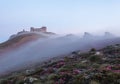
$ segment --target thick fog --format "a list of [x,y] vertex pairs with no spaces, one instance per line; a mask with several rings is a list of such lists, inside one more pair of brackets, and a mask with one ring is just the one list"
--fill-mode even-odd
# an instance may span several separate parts
[[15,71],[13,70],[20,68],[18,67],[22,67],[31,66],[31,64],[36,64],[34,63],[42,62],[50,58],[51,58],[55,57],[60,56],[71,53],[73,51],[77,50],[86,51],[93,47],[98,49],[110,44],[114,43],[114,42],[118,43],[113,39],[116,39],[116,37],[99,36],[95,36],[81,37],[78,35],[68,35],[64,36],[53,36],[49,38],[40,39],[34,42],[27,44],[24,46],[22,46],[18,49],[11,52],[7,53],[2,56],[0,56],[0,74],[2,74],[6,73],[10,71]]

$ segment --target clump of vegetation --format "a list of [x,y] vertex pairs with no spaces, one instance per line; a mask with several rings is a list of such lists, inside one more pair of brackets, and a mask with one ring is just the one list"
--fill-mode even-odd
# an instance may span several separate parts
[[48,76],[48,80],[56,80],[60,77],[56,74],[51,74]]
[[91,55],[89,58],[90,61],[93,62],[99,62],[103,59],[98,55]]
[[90,53],[91,54],[95,54],[96,50],[97,49],[93,48],[89,51]]
[[100,64],[96,63],[95,63],[91,66],[94,68],[98,69],[100,66]]
[[8,80],[6,79],[1,79],[0,82],[0,84],[8,84]]
[[59,72],[70,71],[72,68],[64,66],[64,67],[59,68],[58,71]]
[[90,84],[100,84],[100,83],[94,80],[92,80],[91,79]]
[[78,63],[77,65],[76,63],[76,68],[84,69],[88,67],[90,65],[86,63]]

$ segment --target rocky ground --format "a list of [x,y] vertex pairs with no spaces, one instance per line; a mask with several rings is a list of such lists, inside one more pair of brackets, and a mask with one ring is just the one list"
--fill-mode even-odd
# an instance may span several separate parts
[[76,51],[73,52],[69,55],[62,58],[58,60],[51,60],[44,63],[41,66],[23,71],[19,72],[15,72],[8,76],[0,78],[0,84],[120,84],[120,44],[118,44],[114,45],[108,46],[100,50],[97,50],[93,48],[88,52],[84,52]]

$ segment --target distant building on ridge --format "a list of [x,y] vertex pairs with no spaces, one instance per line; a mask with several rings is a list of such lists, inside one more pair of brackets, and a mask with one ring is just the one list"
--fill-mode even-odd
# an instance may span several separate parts
[[47,32],[47,28],[45,27],[37,28],[31,27],[30,30],[30,32]]

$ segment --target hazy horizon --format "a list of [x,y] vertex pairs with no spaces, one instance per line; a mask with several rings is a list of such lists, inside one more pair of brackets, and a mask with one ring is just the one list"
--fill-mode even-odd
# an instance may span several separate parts
[[83,34],[84,32],[97,33],[101,33],[106,31],[119,35],[120,26],[119,21],[120,23],[120,10],[119,12],[120,6],[120,0],[73,0],[58,0],[60,1],[52,0],[28,0],[19,0],[21,1],[15,0],[10,1],[6,0],[0,0],[0,8],[1,12],[0,19],[0,38],[1,36],[0,42],[7,40],[10,35],[15,34],[20,31],[24,29],[28,31],[30,27],[37,27],[46,26],[48,29],[48,31],[53,32],[60,34],[73,33],[79,33]]

